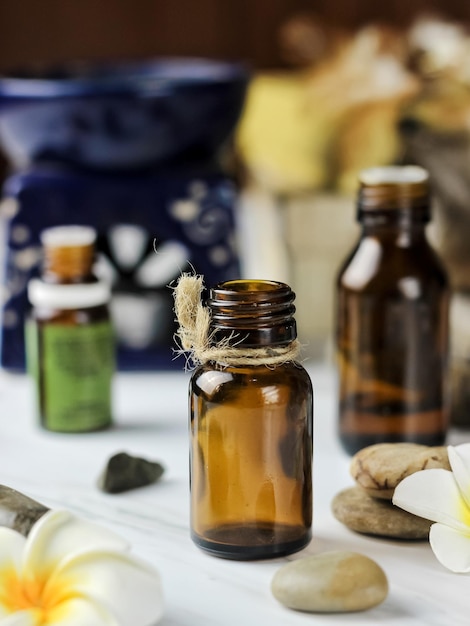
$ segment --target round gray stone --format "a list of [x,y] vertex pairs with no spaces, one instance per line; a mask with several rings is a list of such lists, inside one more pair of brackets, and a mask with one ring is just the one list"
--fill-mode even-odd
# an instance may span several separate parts
[[423,540],[428,538],[431,522],[400,509],[388,501],[370,497],[362,488],[356,486],[344,490],[335,496],[332,502],[332,512],[336,518],[350,529],[360,533],[399,539]]
[[366,610],[380,604],[388,595],[388,582],[385,573],[376,562],[362,554],[346,551],[327,552],[293,561],[279,569],[273,577],[271,587],[274,598],[287,607],[302,611],[328,613],[333,612],[350,612]]

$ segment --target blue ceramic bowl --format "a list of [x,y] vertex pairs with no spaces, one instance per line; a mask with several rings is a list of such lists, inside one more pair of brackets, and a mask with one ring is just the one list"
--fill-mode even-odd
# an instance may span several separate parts
[[164,59],[138,63],[125,63],[89,66],[59,74],[39,77],[0,77],[0,143],[7,158],[16,166],[22,167],[36,162],[53,161],[103,170],[134,169],[171,163],[175,160],[206,159],[214,154],[231,133],[239,117],[243,104],[248,77],[246,69],[241,65],[193,59]]

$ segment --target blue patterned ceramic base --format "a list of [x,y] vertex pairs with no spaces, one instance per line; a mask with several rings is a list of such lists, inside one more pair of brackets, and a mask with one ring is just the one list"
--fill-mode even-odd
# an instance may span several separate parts
[[239,265],[235,245],[235,226],[234,213],[236,190],[232,182],[219,172],[176,168],[168,172],[112,175],[92,173],[55,167],[37,166],[28,171],[14,175],[7,179],[3,189],[2,220],[5,237],[5,251],[3,259],[4,287],[1,334],[1,366],[8,370],[23,371],[25,366],[23,327],[28,307],[26,289],[29,279],[38,273],[41,256],[39,234],[45,228],[60,224],[90,224],[98,231],[98,269],[113,281],[112,314],[118,338],[118,367],[122,370],[180,369],[185,365],[180,358],[175,361],[173,336],[175,329],[172,292],[167,286],[182,272],[192,268],[204,275],[206,286],[239,276]]

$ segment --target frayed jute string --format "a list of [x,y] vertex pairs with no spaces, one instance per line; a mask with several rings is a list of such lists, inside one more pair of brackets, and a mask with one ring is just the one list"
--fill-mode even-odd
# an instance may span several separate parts
[[174,289],[175,311],[179,327],[176,338],[180,348],[175,352],[186,354],[188,367],[191,363],[195,366],[210,361],[214,361],[224,366],[236,365],[264,365],[272,367],[291,361],[295,361],[300,353],[300,344],[297,339],[286,346],[250,348],[242,346],[243,337],[235,334],[231,337],[215,343],[210,329],[211,321],[210,310],[202,304],[202,294],[204,287],[202,276],[187,274],[182,274]]

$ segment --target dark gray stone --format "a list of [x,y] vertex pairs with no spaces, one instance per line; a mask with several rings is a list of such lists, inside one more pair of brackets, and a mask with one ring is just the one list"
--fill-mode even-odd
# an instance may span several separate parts
[[32,527],[37,520],[49,510],[48,508],[19,492],[6,486],[0,485],[0,526],[10,528],[20,533],[25,536],[27,536]]
[[111,457],[103,473],[99,479],[98,484],[99,488],[107,493],[118,493],[149,485],[158,481],[164,472],[164,468],[160,463],[151,461],[141,458],[132,456],[124,452],[121,452]]

